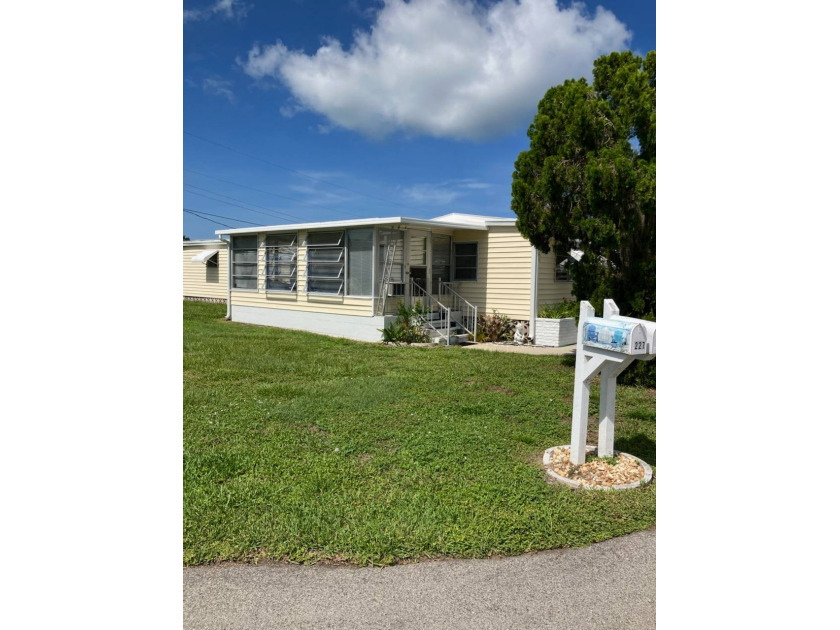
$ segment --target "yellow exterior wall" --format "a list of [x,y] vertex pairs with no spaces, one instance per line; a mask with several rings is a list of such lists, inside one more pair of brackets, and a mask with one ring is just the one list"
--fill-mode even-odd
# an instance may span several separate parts
[[556,255],[552,252],[548,254],[539,253],[539,262],[537,300],[538,308],[545,305],[553,305],[564,299],[574,299],[572,295],[572,287],[573,283],[569,281],[555,282],[554,277],[554,272],[556,261]]
[[[297,286],[297,293],[265,292],[265,233],[259,233],[258,268],[258,291],[249,290],[231,289],[231,305],[338,314],[372,317],[372,298],[345,297],[306,293],[306,248],[305,244],[306,231],[298,231]],[[341,231],[340,227],[327,231]]]
[[[228,250],[223,244],[196,243],[195,245],[184,245],[183,250],[183,297],[190,297],[213,298],[227,300],[228,266]],[[192,263],[190,259],[204,249],[218,249],[218,267],[210,266],[198,263]]]
[[466,300],[476,305],[479,313],[491,313],[493,309],[514,319],[523,320],[530,320],[532,265],[532,248],[530,244],[515,227],[490,227],[488,231],[455,230],[452,243],[478,242],[478,281],[456,281],[453,286]]

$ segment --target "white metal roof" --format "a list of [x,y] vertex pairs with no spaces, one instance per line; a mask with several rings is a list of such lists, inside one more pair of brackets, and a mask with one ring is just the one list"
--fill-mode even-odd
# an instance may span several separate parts
[[489,226],[496,226],[515,225],[515,219],[508,219],[500,217],[488,217],[476,215],[454,213],[431,219],[422,219],[398,216],[334,221],[288,224],[217,230],[216,235],[233,235],[252,234],[264,232],[271,232],[341,228],[381,225],[400,225],[424,227],[434,227],[476,230],[487,230]]
[[220,239],[205,239],[203,240],[195,240],[183,241],[183,247],[192,246],[204,246],[211,245],[219,247],[227,247],[227,241]]
[[217,249],[206,249],[193,256],[191,260],[192,263],[196,263],[205,264],[214,256],[220,251]]
[[438,222],[457,223],[475,225],[483,227],[498,225],[515,225],[516,219],[510,218],[460,213],[450,213],[439,217],[435,217],[431,220]]

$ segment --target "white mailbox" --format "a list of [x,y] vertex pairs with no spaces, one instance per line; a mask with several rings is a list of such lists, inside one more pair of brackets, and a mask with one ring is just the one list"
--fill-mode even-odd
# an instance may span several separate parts
[[641,320],[633,321],[619,320],[615,318],[608,319],[595,317],[586,318],[583,328],[583,345],[600,348],[630,355],[641,355],[648,354],[648,346],[647,331]]
[[656,355],[656,322],[617,315],[615,315],[610,319],[624,322],[641,324],[645,328],[648,346],[647,353],[652,355]]
[[656,323],[640,319],[620,316],[618,307],[613,300],[604,300],[604,318],[595,317],[592,305],[585,301],[581,302],[578,332],[572,424],[571,462],[576,466],[585,463],[590,387],[593,377],[601,374],[598,452],[599,456],[612,456],[614,450],[615,399],[617,377],[636,359],[649,360],[656,357]]

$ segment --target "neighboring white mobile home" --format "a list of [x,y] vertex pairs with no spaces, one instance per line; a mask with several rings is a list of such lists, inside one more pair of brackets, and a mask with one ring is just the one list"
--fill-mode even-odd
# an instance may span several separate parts
[[230,238],[230,262],[227,281],[228,315],[233,321],[282,327],[375,342],[382,338],[381,330],[394,318],[398,302],[422,302],[430,314],[428,323],[441,331],[438,336],[446,342],[456,333],[474,333],[478,315],[497,311],[515,320],[530,322],[532,328],[540,306],[571,296],[571,284],[556,263],[554,254],[539,254],[515,228],[515,219],[462,214],[451,214],[431,219],[393,217],[217,230],[216,234]]
[[228,295],[228,256],[227,241],[219,239],[215,240],[183,241],[183,299],[220,302],[226,302]]

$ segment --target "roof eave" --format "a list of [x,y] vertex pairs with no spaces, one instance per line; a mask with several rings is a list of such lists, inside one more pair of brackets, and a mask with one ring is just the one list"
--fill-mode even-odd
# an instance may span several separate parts
[[352,220],[273,225],[239,228],[233,228],[214,231],[218,235],[237,235],[289,231],[325,229],[334,228],[346,228],[385,225],[401,225],[410,226],[433,227],[448,229],[487,230],[488,227],[470,224],[462,224],[405,217],[386,217],[384,218],[376,218]]
[[227,245],[227,241],[222,239],[203,239],[197,240],[183,241],[183,246],[200,246],[209,244],[218,245]]

